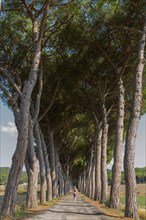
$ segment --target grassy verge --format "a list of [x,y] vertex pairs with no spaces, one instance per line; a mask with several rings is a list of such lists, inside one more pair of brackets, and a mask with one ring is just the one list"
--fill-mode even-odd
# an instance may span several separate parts
[[[146,196],[144,195],[139,195],[137,196],[138,208],[146,209]],[[125,196],[121,196],[120,199],[121,204],[124,205],[125,203]]]
[[[120,199],[121,201],[121,209],[119,210],[117,210],[110,208],[107,207],[107,201],[106,204],[101,204],[97,201],[95,201],[89,198],[84,195],[83,195],[87,201],[88,201],[94,205],[95,206],[101,209],[101,212],[105,213],[107,216],[116,218],[118,220],[131,220],[131,218],[128,218],[124,217],[124,210],[125,198],[123,194]],[[146,196],[144,195],[138,195],[137,198],[138,202],[139,212],[140,220],[146,220]]]
[[41,205],[38,201],[38,206],[35,208],[34,208],[27,210],[24,202],[17,204],[16,204],[14,217],[12,217],[8,215],[2,218],[0,218],[2,220],[26,220],[35,216],[36,215],[37,215],[46,210],[50,207],[58,202],[61,198],[62,197],[55,199],[54,199],[50,201],[48,201],[43,205]]
[[[146,197],[143,193],[143,195],[137,195],[137,199],[138,207],[139,215],[141,220],[146,220]],[[121,205],[123,210],[124,210],[125,204],[125,197],[123,194],[120,198]]]
[[32,217],[33,217],[38,214],[46,210],[50,207],[58,202],[61,198],[61,197],[54,199],[50,201],[48,201],[44,204],[42,206],[38,200],[38,206],[35,208],[33,208],[28,210],[24,207],[26,206],[22,204],[17,205],[15,211],[15,219],[21,219],[26,220]]

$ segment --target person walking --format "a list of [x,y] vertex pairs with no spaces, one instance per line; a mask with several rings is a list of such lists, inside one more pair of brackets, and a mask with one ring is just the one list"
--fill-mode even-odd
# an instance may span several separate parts
[[73,193],[74,201],[76,201],[77,191],[77,189],[75,185],[73,188]]

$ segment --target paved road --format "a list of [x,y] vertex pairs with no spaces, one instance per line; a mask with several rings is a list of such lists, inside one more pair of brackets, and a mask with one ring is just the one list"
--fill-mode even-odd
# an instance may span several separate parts
[[112,220],[115,218],[107,216],[103,213],[101,212],[102,211],[90,203],[86,201],[84,197],[80,194],[78,194],[77,199],[76,201],[73,201],[73,198],[71,194],[67,196],[66,196],[62,199],[56,204],[51,207],[47,210],[40,214],[35,216],[32,218],[29,219],[34,220]]

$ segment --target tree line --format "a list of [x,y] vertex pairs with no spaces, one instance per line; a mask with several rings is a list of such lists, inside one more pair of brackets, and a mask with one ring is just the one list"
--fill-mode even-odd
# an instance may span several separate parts
[[[136,176],[136,180],[137,184],[144,183],[146,183],[146,167],[142,168],[135,168]],[[6,185],[8,177],[8,176],[10,169],[9,167],[0,167],[0,185]],[[28,179],[26,171],[22,171],[19,182],[19,184],[23,184],[28,182]],[[112,172],[111,170],[107,170],[108,179],[108,183],[109,185],[111,184],[112,176]],[[122,170],[121,179],[121,184],[124,184],[125,182],[124,177],[124,173]],[[72,180],[74,184],[74,185],[78,185],[78,179],[74,179]],[[38,183],[40,183],[40,179],[38,176]]]
[[[7,182],[8,176],[10,169],[9,167],[0,167],[0,185],[4,185],[5,186]],[[19,182],[19,184],[27,183],[28,180],[27,175],[25,171],[22,171]]]
[[124,166],[126,194],[125,216],[139,219],[136,195],[136,181],[134,165],[135,151],[135,143],[139,118],[146,110],[146,89],[145,85],[146,77],[144,53],[145,47],[146,26],[145,11],[145,1],[138,1],[93,1],[76,0],[72,1],[28,1],[24,0],[20,1],[15,0],[13,4],[8,0],[3,2],[0,21],[1,32],[0,37],[0,96],[2,100],[13,112],[18,134],[16,150],[12,158],[12,164],[8,178],[5,194],[1,210],[1,215],[14,215],[15,203],[21,172],[25,163],[28,179],[28,186],[26,204],[27,208],[37,207],[37,196],[38,174],[40,178],[40,203],[43,204],[48,200],[68,193],[76,178],[80,192],[103,203],[107,200],[108,188],[107,163],[114,159],[112,174],[110,198],[108,206],[116,209],[120,209],[120,193],[122,162],[124,153]]

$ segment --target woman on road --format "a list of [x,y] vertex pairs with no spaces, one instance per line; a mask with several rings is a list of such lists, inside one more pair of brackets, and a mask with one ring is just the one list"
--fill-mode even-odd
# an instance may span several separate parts
[[73,193],[74,201],[76,201],[76,199],[77,189],[75,185],[73,188]]

